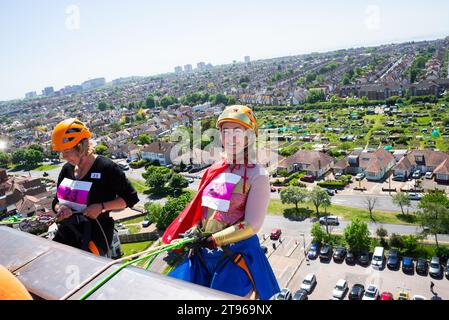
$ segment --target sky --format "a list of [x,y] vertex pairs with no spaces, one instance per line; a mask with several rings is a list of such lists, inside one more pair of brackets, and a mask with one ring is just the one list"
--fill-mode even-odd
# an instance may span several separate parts
[[126,76],[146,76],[173,71],[175,65],[196,64],[201,61],[218,65],[242,61],[247,54],[254,60],[314,52],[323,52],[338,49],[422,40],[432,40],[449,36],[449,0],[406,1],[362,0],[331,1],[324,0],[305,1],[301,0],[228,0],[224,1],[208,0],[166,0],[162,1],[142,0],[113,1],[109,0],[0,0],[0,101],[24,97],[25,92],[36,91],[39,95],[44,87],[51,86],[58,90],[66,85],[80,84],[86,80],[98,77],[105,77],[107,81]]

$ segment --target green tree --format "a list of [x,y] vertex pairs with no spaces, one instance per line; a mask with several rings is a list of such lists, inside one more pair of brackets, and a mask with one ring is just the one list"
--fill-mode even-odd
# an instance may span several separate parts
[[175,97],[171,96],[164,96],[160,101],[160,103],[161,107],[166,108],[169,106],[174,104],[177,103],[177,99]]
[[189,193],[185,193],[180,196],[175,198],[172,197],[168,197],[167,201],[162,210],[159,217],[158,221],[152,220],[156,223],[156,227],[160,230],[165,230],[182,211],[188,204],[191,200],[191,197]]
[[399,206],[401,209],[403,215],[405,215],[404,211],[404,207],[410,207],[411,203],[411,201],[409,197],[406,193],[402,192],[398,192],[398,193],[392,196],[392,200],[393,204]]
[[99,144],[95,147],[95,151],[98,155],[107,156],[108,154],[108,146],[107,146],[103,144]]
[[346,226],[344,230],[344,237],[346,242],[351,249],[356,251],[367,250],[369,247],[371,242],[370,235],[367,224],[362,222],[356,218],[352,222],[352,223]]
[[146,181],[147,186],[150,188],[149,193],[153,195],[163,197],[171,193],[168,184],[174,172],[170,168],[155,166],[148,166],[145,173],[142,174],[142,175]]
[[151,202],[149,202],[145,204],[145,210],[147,213],[147,217],[152,223],[156,223],[157,226],[159,224],[164,221],[163,216],[163,205],[162,205],[158,203]]
[[188,187],[189,183],[188,182],[182,175],[175,173],[173,173],[173,174],[168,182],[168,186],[172,191],[174,195],[178,195],[178,194],[182,193],[183,189]]
[[104,111],[108,109],[108,104],[104,101],[100,101],[98,104],[98,108],[100,111]]
[[14,152],[13,151],[12,158],[12,163],[15,164],[23,164],[23,163],[25,160],[25,150],[24,150],[21,149]]
[[406,236],[402,236],[402,238],[404,249],[406,255],[413,255],[418,246],[418,240],[416,236],[412,235],[404,235]]
[[37,166],[43,161],[43,157],[44,157],[43,153],[37,150],[33,149],[26,149],[24,155],[24,160],[23,164],[27,167],[29,168],[33,168]]
[[316,186],[309,194],[309,198],[310,200],[313,204],[316,210],[316,213],[318,218],[320,217],[319,208],[322,206],[326,207],[330,206],[331,200],[329,195],[323,188]]
[[281,201],[284,204],[294,204],[297,211],[299,210],[299,209],[298,205],[306,200],[308,195],[307,190],[303,188],[292,186],[294,187],[289,187],[281,191],[280,195]]
[[0,168],[7,168],[7,167],[11,161],[11,157],[8,153],[0,151]]
[[156,103],[155,99],[153,95],[149,95],[146,99],[145,101],[145,105],[147,109],[152,109],[156,107]]
[[425,234],[430,234],[434,235],[435,241],[437,247],[439,246],[438,239],[438,234],[443,234],[448,233],[449,229],[449,211],[448,206],[442,203],[438,203],[431,201],[427,201],[421,202],[426,198],[424,197],[419,205],[418,215]]
[[136,143],[139,145],[144,145],[149,144],[151,143],[151,139],[149,135],[147,134],[140,134],[137,138]]
[[326,243],[328,239],[328,233],[321,227],[320,223],[317,222],[313,224],[311,230],[311,235],[313,239],[313,242],[320,244]]

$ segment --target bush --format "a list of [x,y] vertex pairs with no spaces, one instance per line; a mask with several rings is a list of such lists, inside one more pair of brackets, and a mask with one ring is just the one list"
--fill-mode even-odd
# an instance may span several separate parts
[[400,249],[404,248],[404,245],[403,240],[401,236],[394,233],[390,235],[389,242],[389,246],[393,248],[397,248]]
[[328,189],[344,189],[344,188],[346,185],[346,183],[342,181],[334,180],[336,181],[331,181],[319,182],[317,185],[320,187]]
[[141,160],[132,162],[128,165],[132,168],[135,169],[141,168],[147,165],[148,163],[148,161],[143,159]]

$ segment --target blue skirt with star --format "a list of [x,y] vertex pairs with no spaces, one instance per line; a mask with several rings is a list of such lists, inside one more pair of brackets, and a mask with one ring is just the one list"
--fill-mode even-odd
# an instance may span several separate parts
[[[194,254],[187,258],[176,268],[167,275],[172,277],[243,297],[249,294],[253,287],[252,283],[245,271],[232,261],[230,257],[222,258],[224,253],[220,248],[213,250],[203,248],[198,253]],[[260,245],[258,237],[255,235],[247,239],[228,246],[229,250],[235,253],[241,254],[244,258],[254,281],[258,295],[261,300],[267,300],[280,291],[278,283],[267,258],[264,253]]]

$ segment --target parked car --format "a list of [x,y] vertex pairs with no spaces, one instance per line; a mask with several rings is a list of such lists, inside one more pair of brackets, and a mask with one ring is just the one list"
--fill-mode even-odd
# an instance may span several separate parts
[[308,258],[311,259],[316,259],[318,255],[319,251],[319,247],[317,243],[312,243],[310,248],[308,252]]
[[387,260],[387,267],[394,270],[399,269],[400,265],[400,258],[398,252],[399,251],[392,249],[394,250],[390,250]]
[[266,254],[268,253],[268,248],[265,246],[261,246],[261,248],[265,255]]
[[382,247],[376,247],[373,254],[372,263],[372,267],[378,269],[382,269],[384,264],[384,248]]
[[270,189],[271,192],[273,193],[277,191],[277,189],[273,186],[271,186]]
[[410,200],[414,200],[418,201],[421,200],[422,196],[418,193],[408,193],[408,196]]
[[362,300],[365,290],[364,286],[361,284],[355,284],[349,293],[348,298],[350,300]]
[[417,261],[416,266],[416,273],[419,274],[427,274],[428,270],[428,263],[426,259],[419,258]]
[[278,240],[281,236],[282,233],[281,229],[274,229],[271,231],[270,238],[272,240]]
[[378,300],[379,298],[379,292],[378,287],[372,284],[370,285],[369,285],[365,292],[363,297],[362,300]]
[[381,295],[380,300],[394,300],[393,295],[392,293],[388,292],[383,292]]
[[333,255],[334,261],[343,261],[345,259],[346,253],[346,248],[342,246],[341,246],[339,247],[338,247]]
[[445,269],[445,275],[448,280],[449,278],[449,261],[448,259]]
[[307,275],[306,276],[301,285],[300,289],[304,290],[308,293],[310,294],[312,291],[317,282],[316,280],[316,276],[312,273]]
[[360,173],[356,175],[355,180],[357,181],[361,181],[365,178],[365,174],[364,173]]
[[292,298],[292,300],[308,300],[308,294],[306,290],[300,289],[301,290],[296,291]]
[[424,296],[420,295],[414,295],[412,299],[413,300],[426,300],[426,298]]
[[118,165],[120,169],[124,171],[128,171],[130,169],[129,165],[120,163]]
[[397,298],[397,300],[410,300],[410,294],[408,292],[402,291],[403,292],[399,292]]
[[416,170],[413,174],[412,177],[413,179],[417,179],[421,178],[421,172],[420,170]]
[[440,258],[436,256],[432,257],[429,268],[429,274],[434,277],[440,277],[441,275],[441,269]]
[[332,257],[332,246],[326,244],[321,248],[319,256],[320,256],[320,260],[330,260]]
[[325,189],[329,196],[335,196],[336,193],[335,190],[329,189]]
[[404,257],[402,261],[402,271],[405,273],[413,273],[414,269],[414,266],[413,259],[409,257]]
[[433,172],[426,172],[425,177],[427,179],[432,179],[433,177]]
[[337,226],[339,225],[339,221],[337,216],[324,216],[326,217],[322,217],[319,219],[319,223],[322,225],[333,225]]
[[342,177],[342,173],[339,172],[339,173],[334,174],[335,179],[337,179]]
[[346,256],[345,260],[347,264],[355,264],[356,259],[355,257],[355,253],[352,251],[348,251],[346,255]]
[[285,288],[283,288],[280,292],[274,295],[270,300],[292,300],[292,295],[289,289]]
[[361,265],[368,265],[370,261],[370,255],[368,251],[362,251],[359,255],[358,260]]
[[302,176],[304,177],[300,178],[301,181],[306,182],[312,183],[315,182],[316,178],[312,175],[305,175],[307,176]]
[[348,289],[348,284],[346,280],[342,279],[340,280],[339,280],[333,290],[333,297],[339,299],[343,299]]
[[142,228],[146,228],[150,226],[151,225],[151,221],[147,218],[146,217],[142,223]]

